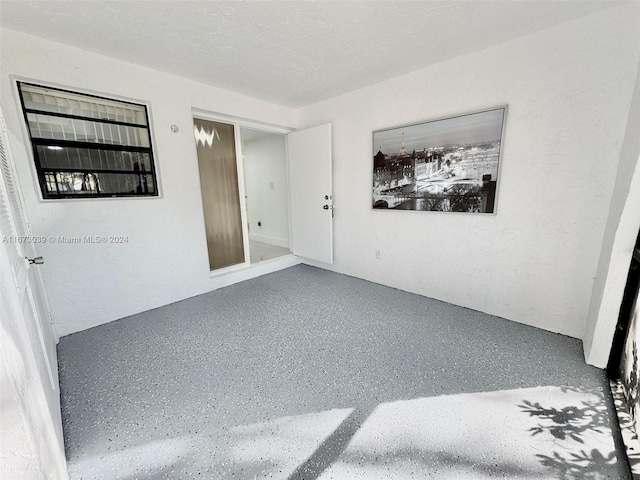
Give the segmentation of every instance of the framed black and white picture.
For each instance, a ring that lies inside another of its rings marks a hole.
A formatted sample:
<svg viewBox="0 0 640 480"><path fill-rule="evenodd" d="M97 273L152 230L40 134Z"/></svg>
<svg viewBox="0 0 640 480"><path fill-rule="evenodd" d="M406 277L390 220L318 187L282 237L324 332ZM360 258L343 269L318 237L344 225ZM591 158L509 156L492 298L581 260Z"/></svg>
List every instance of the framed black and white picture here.
<svg viewBox="0 0 640 480"><path fill-rule="evenodd" d="M501 150L507 106L427 121L420 123L373 131L373 209L381 209L482 213L495 213L497 187L501 157Z"/></svg>

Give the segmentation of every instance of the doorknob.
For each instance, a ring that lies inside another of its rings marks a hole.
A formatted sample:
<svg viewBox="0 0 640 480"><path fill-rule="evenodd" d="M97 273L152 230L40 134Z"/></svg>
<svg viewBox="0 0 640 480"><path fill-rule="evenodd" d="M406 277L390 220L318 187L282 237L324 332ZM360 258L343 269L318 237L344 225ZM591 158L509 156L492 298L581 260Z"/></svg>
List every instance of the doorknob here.
<svg viewBox="0 0 640 480"><path fill-rule="evenodd" d="M323 208L324 210L328 210L329 208L329 206L328 205L324 205Z"/></svg>
<svg viewBox="0 0 640 480"><path fill-rule="evenodd" d="M31 258L25 257L26 260L28 260L29 264L33 264L40 265L44 263L44 260L42 256L38 256L38 257Z"/></svg>

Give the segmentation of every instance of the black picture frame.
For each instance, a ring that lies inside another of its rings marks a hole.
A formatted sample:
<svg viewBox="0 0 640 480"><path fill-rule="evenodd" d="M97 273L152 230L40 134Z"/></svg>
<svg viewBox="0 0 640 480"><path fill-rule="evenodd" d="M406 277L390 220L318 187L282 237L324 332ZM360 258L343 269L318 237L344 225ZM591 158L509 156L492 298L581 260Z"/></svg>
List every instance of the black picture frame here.
<svg viewBox="0 0 640 480"><path fill-rule="evenodd" d="M483 110L374 131L372 135L373 147L373 209L455 212L496 214L496 200L507 105Z"/></svg>

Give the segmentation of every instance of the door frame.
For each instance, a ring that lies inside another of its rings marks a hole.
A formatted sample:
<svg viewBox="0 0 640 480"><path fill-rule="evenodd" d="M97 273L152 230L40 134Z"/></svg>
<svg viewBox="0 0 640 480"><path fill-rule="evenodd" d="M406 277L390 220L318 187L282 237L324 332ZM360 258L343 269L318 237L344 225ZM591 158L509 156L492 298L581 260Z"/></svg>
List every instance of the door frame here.
<svg viewBox="0 0 640 480"><path fill-rule="evenodd" d="M204 120L214 121L233 125L234 129L235 148L239 198L240 203L244 254L245 262L211 271L208 277L213 278L246 269L251 268L249 242L249 231L247 220L248 215L245 198L246 192L244 159L242 155L242 142L240 128L246 128L284 136L294 131L294 128L271 124L235 116L213 112L195 107L191 107L192 119L196 118ZM287 177L286 189L290 200L289 169L288 153L285 141L285 166ZM289 220L289 242L291 245L291 208L288 212Z"/></svg>

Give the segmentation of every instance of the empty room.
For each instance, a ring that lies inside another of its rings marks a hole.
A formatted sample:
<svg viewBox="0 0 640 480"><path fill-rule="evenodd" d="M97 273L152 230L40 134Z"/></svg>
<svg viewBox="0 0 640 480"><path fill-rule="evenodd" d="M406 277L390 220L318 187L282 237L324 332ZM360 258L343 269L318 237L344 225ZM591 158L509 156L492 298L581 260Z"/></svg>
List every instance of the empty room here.
<svg viewBox="0 0 640 480"><path fill-rule="evenodd" d="M101 1L0 1L0 238L0 379L0 479L278 479L285 480L372 479L640 479L638 356L640 305L640 5L638 1Z"/></svg>

